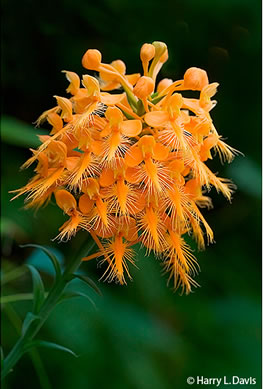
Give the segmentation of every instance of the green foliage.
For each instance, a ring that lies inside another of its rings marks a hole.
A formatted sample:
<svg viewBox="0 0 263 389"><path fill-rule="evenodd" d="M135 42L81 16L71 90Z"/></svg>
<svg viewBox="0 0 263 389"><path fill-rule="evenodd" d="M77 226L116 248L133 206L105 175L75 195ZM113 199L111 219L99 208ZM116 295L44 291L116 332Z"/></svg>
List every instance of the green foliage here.
<svg viewBox="0 0 263 389"><path fill-rule="evenodd" d="M93 306L96 310L96 306L93 300L86 294L82 292L76 291L65 291L62 295L59 300L59 302L62 302L67 300L71 300L72 298L83 297L86 299L90 300L89 301Z"/></svg>
<svg viewBox="0 0 263 389"><path fill-rule="evenodd" d="M77 278L79 279L91 287L98 295L102 296L102 294L100 290L94 282L93 280L86 276L79 274L72 274L73 278Z"/></svg>
<svg viewBox="0 0 263 389"><path fill-rule="evenodd" d="M36 315L31 312L28 312L23 322L22 329L21 328L21 333L22 337L26 334L29 328L32 324L33 322L41 320L40 319L40 317Z"/></svg>
<svg viewBox="0 0 263 389"><path fill-rule="evenodd" d="M59 280L61 277L61 272L59 260L56 257L51 251L44 247L36 244L29 244L25 245L21 245L22 249L24 247L32 247L37 248L43 251L48 257L51 261L55 270L56 276L56 280Z"/></svg>
<svg viewBox="0 0 263 389"><path fill-rule="evenodd" d="M35 340L33 341L28 343L25 349L25 351L28 351L36 347L43 347L51 349L53 349L61 351L68 353L77 358L78 356L71 350L70 349L63 346L59 345L58 344L42 340Z"/></svg>
<svg viewBox="0 0 263 389"><path fill-rule="evenodd" d="M3 116L1 119L1 138L3 142L13 145L27 148L32 147L37 148L41 143L39 139L38 139L37 135L47 135L48 133L47 131L40 129L34 129L33 126L28 125L23 122L8 116Z"/></svg>
<svg viewBox="0 0 263 389"><path fill-rule="evenodd" d="M37 269L31 265L27 265L32 275L33 283L33 312L29 312L28 311L22 324L21 333L20 337L7 356L3 361L3 365L1 378L3 379L11 372L13 368L25 352L40 346L61 350L76 356L71 350L63 346L53 343L40 340L33 340L55 307L63 300L75 297L86 297L94 305L93 301L84 293L77 291L73 291L68 293L64 291L70 281L78 276L70 271L76 271L80 265L82 260L82 256L75 258L73 257L62 274L58 259L50 251L39 245L26 245L29 247L37 247L45 252L56 268L56 278L53 286L46 296L45 292L44 285L41 277ZM87 279L83 278L88 285L98 292L98 289L94 283L88 278ZM86 253L88 251L86 246L85 251Z"/></svg>
<svg viewBox="0 0 263 389"><path fill-rule="evenodd" d="M29 269L32 275L33 283L33 293L34 297L33 302L33 313L36 314L38 313L42 305L45 298L45 292L44 285L42 281L41 277L37 269L30 265L26 265Z"/></svg>

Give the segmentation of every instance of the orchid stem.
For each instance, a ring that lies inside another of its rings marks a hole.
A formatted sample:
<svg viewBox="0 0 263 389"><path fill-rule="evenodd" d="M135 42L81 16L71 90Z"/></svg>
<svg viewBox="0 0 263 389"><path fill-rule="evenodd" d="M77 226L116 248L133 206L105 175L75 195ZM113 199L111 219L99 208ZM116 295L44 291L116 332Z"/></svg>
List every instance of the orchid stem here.
<svg viewBox="0 0 263 389"><path fill-rule="evenodd" d="M67 285L71 280L71 275L78 269L82 262L82 258L88 254L95 244L93 241L90 245L88 250L81 249L79 255L77 255L69 262L64 271L62 276L54 285L50 290L47 295L44 301L38 314L39 319L36 324L32 323L32 324L28 329L23 336L21 335L17 342L4 360L3 363L3 367L1 377L2 381L13 368L20 359L26 350L26 345L35 337L46 321L52 311L55 307Z"/></svg>

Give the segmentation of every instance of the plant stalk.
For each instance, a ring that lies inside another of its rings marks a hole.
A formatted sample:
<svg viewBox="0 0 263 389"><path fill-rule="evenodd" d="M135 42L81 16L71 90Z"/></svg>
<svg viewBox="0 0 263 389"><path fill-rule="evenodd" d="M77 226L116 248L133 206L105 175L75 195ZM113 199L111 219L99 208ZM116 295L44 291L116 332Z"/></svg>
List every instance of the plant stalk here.
<svg viewBox="0 0 263 389"><path fill-rule="evenodd" d="M6 376L12 370L15 365L19 360L26 350L25 349L26 344L31 341L37 334L45 322L56 305L67 285L71 280L70 276L78 269L82 261L84 255L82 254L83 250L80 254L75 256L68 264L65 269L62 276L54 285L49 292L38 314L39 319L29 327L25 334L19 338L17 342L4 360L3 363L3 367L1 377L2 381ZM95 243L90 245L88 252L91 250ZM87 248L85 253L87 256Z"/></svg>

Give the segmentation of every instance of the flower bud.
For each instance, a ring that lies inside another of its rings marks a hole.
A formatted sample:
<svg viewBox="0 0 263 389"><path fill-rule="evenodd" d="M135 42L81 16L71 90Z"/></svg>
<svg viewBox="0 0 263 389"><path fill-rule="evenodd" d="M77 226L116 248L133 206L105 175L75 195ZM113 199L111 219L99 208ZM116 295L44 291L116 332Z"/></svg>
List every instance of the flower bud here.
<svg viewBox="0 0 263 389"><path fill-rule="evenodd" d="M125 63L121 60L114 60L116 61L111 62L111 64L120 74L125 75L126 71L126 67Z"/></svg>
<svg viewBox="0 0 263 389"><path fill-rule="evenodd" d="M82 64L84 68L91 70L98 70L100 66L102 58L101 52L95 49L90 49L88 50L87 50L82 59Z"/></svg>
<svg viewBox="0 0 263 389"><path fill-rule="evenodd" d="M121 75L125 75L126 70L126 66L124 62L120 60L116 60L111 63L112 69L110 72L108 68L100 71L100 78L104 81L111 82L115 82L118 80L119 72Z"/></svg>
<svg viewBox="0 0 263 389"><path fill-rule="evenodd" d="M191 67L185 72L184 77L184 87L191 90L202 90L209 83L206 71L203 70L199 68L193 67Z"/></svg>
<svg viewBox="0 0 263 389"><path fill-rule="evenodd" d="M167 49L167 47L165 43L157 41L153 42L152 44L155 48L155 56L159 58L164 54Z"/></svg>
<svg viewBox="0 0 263 389"><path fill-rule="evenodd" d="M149 62L155 55L155 47L151 44L149 44L145 43L141 48L140 55L141 61L144 62Z"/></svg>
<svg viewBox="0 0 263 389"><path fill-rule="evenodd" d="M144 99L154 91L154 82L152 79L152 78L146 76L142 76L138 81L135 86L133 90L134 95L141 99Z"/></svg>
<svg viewBox="0 0 263 389"><path fill-rule="evenodd" d="M161 63L165 63L168 59L168 51L166 48L166 50L161 56L159 60Z"/></svg>
<svg viewBox="0 0 263 389"><path fill-rule="evenodd" d="M164 79L160 81L157 87L157 92L159 93L167 88L171 85L172 85L173 81L172 79L164 78Z"/></svg>

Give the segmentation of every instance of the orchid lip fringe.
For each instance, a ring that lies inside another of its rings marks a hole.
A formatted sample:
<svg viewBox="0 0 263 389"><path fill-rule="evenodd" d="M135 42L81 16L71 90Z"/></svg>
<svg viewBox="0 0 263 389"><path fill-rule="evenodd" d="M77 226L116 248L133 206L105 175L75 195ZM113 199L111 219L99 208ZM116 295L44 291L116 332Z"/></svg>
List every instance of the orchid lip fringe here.
<svg viewBox="0 0 263 389"><path fill-rule="evenodd" d="M209 83L207 74L204 70L193 67L188 69L181 80L175 81L165 78L156 84L157 75L168 58L167 46L162 41L142 45L140 53L144 74L126 74L126 67L123 61L117 59L110 64L103 63L101 53L94 49L87 50L82 59L83 68L99 74L95 77L84 73L81 80L75 72L63 71L70 84L66 90L70 97L55 96L56 106L44 112L37 121L38 126L47 120L51 127L50 136L39 136L42 144L24 164L23 169L36 162L34 177L23 187L15 191L15 198L26 193L26 208L43 206L54 196L57 204L69 218L59 229L58 239L64 241L74 236L79 229L89 231L98 247L98 252L82 259L101 258L107 265L103 278L109 281L115 280L124 285L130 276L128 265L135 262L134 245L139 242L145 247L148 253L152 251L160 258L165 272L167 272L175 290L179 287L188 294L193 286L199 286L193 278L198 271L199 266L190 248L184 240L184 235L189 233L196 241L200 250L213 241L213 232L201 212L200 208L212 208L212 201L205 195L213 186L229 200L235 187L229 179L217 177L204 163L217 153L222 162L231 162L238 151L226 144L218 133L210 116L210 111L217 104L213 99L219 83ZM199 98L184 98L184 91L199 91Z"/></svg>

